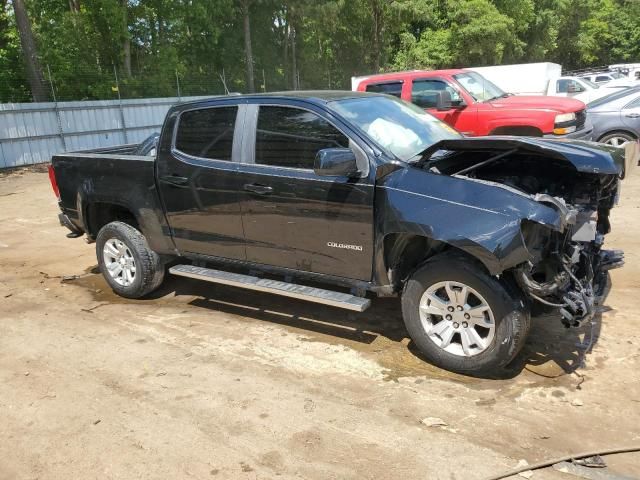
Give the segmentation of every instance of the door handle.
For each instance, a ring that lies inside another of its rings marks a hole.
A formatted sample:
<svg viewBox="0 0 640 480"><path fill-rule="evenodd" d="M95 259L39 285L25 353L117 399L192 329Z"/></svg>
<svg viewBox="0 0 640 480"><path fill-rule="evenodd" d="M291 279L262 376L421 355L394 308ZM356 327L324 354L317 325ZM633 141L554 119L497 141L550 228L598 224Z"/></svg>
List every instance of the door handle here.
<svg viewBox="0 0 640 480"><path fill-rule="evenodd" d="M624 115L629 118L636 118L640 117L640 113L631 113Z"/></svg>
<svg viewBox="0 0 640 480"><path fill-rule="evenodd" d="M186 185L189 181L188 177L184 177L176 175L167 175L165 176L159 177L162 182L177 186L182 186Z"/></svg>
<svg viewBox="0 0 640 480"><path fill-rule="evenodd" d="M255 183L253 184L245 184L244 186L244 190L251 192L256 194L265 195L269 194L273 192L273 188L265 185Z"/></svg>

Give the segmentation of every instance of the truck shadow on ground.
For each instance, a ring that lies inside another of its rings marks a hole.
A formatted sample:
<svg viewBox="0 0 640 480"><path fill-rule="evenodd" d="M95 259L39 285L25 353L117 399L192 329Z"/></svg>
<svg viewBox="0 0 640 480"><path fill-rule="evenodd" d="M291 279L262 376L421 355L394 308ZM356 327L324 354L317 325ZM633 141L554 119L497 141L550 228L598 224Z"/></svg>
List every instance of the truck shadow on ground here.
<svg viewBox="0 0 640 480"><path fill-rule="evenodd" d="M300 335L302 340L344 345L367 354L388 370L390 379L425 376L469 381L468 377L450 374L429 364L409 338L400 314L400 300L396 298L374 298L370 309L362 313L358 313L274 295L169 276L161 288L143 300L128 300L118 296L111 291L96 268L92 268L71 283L90 289L96 300L112 303L141 303L178 305L181 300L204 311L219 312L237 317L240 322L246 319L280 325ZM579 370L597 342L600 334L602 313L609 309L605 306L600 306L592 322L579 328L565 329L556 314L550 314L533 317L529 338L522 351L511 364L494 376L493 380L509 380L527 372L549 379L564 377ZM600 304L604 304L612 283L608 281Z"/></svg>
<svg viewBox="0 0 640 480"><path fill-rule="evenodd" d="M169 278L165 285L152 296L158 298L173 294L177 295L196 296L188 303L196 307L284 326L306 337L306 340L346 345L357 350L372 354L385 367L395 371L393 376L434 376L434 367L428 364L408 336L400 314L400 302L398 298L377 298L373 300L371 308L362 314L259 292L247 291L227 286L206 284L194 280ZM590 354L600 335L601 315L608 308L601 306L591 323L578 328L565 329L556 313L533 317L530 336L523 350L510 365L495 375L494 379L503 380L514 378L527 371L544 378L558 378L575 372L584 365L586 356ZM608 280L601 304L605 301L611 286Z"/></svg>

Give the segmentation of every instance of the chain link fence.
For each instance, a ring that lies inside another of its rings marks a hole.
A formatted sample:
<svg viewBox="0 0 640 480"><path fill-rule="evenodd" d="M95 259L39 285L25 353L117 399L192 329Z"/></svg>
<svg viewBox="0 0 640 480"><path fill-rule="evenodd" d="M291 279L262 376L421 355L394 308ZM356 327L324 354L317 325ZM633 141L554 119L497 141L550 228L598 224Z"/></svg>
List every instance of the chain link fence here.
<svg viewBox="0 0 640 480"><path fill-rule="evenodd" d="M160 66L146 67L142 70L132 71L117 66L89 68L79 66L72 69L65 69L57 72L53 66L43 65L41 88L37 89L43 97L36 100L57 102L72 101L109 100L202 96L218 95L244 91L244 71L236 69L231 72L202 65L194 68L184 69L171 69ZM0 103L23 103L35 101L31 93L28 89L26 81L21 81L15 84L4 82L0 84ZM255 73L257 92L267 91L264 71L258 69ZM271 90L287 89L285 85L269 85Z"/></svg>
<svg viewBox="0 0 640 480"><path fill-rule="evenodd" d="M160 129L166 113L170 106L183 101L238 91L243 85L242 81L234 80L223 70L202 67L186 72L156 68L147 68L142 71L130 72L118 67L88 69L76 68L71 77L56 72L45 64L41 92L46 92L46 101L33 102L32 92L6 84L0 87L0 169L45 162L57 153L139 142Z"/></svg>

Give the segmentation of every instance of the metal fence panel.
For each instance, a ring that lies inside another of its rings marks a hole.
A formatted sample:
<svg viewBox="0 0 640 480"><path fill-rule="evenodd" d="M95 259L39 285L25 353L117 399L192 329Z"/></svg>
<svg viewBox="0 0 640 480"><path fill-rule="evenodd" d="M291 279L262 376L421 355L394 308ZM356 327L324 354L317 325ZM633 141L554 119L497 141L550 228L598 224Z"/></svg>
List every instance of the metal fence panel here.
<svg viewBox="0 0 640 480"><path fill-rule="evenodd" d="M140 142L155 132L159 132L169 107L181 101L194 100L207 97L193 97L183 98L171 97L169 98L137 99L117 101L84 101L13 104L0 104L0 168L5 168L38 163L48 162L52 155L59 153Z"/></svg>

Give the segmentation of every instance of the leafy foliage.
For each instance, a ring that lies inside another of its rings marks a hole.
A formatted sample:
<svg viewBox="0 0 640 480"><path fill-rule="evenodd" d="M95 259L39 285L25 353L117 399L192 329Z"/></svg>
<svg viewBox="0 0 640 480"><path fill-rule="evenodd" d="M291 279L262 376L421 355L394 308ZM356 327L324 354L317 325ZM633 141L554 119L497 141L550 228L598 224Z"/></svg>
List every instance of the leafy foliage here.
<svg viewBox="0 0 640 480"><path fill-rule="evenodd" d="M552 60L570 68L640 60L640 3L636 0L196 0L25 0L46 79L52 83L57 100L104 99L127 97L205 95L246 90L247 69L252 67L256 91L296 88L350 88L350 76L400 69L456 67ZM0 101L27 101L31 99L10 0L0 0ZM250 17L251 61L245 53L244 13Z"/></svg>

